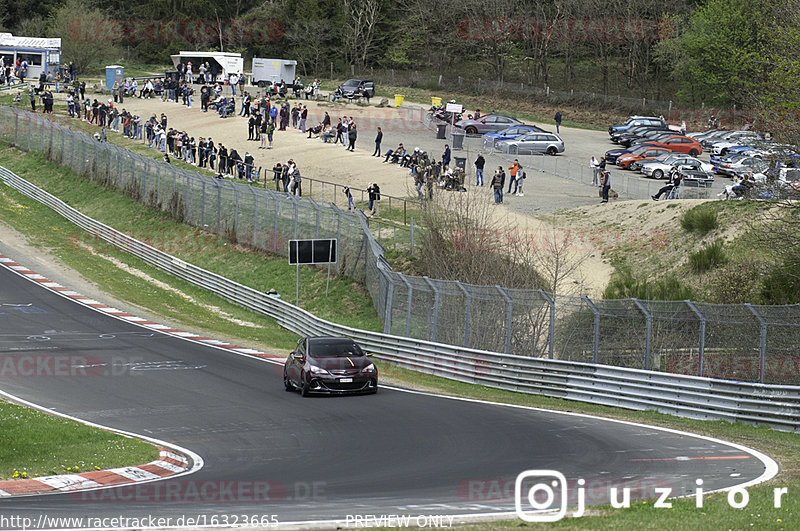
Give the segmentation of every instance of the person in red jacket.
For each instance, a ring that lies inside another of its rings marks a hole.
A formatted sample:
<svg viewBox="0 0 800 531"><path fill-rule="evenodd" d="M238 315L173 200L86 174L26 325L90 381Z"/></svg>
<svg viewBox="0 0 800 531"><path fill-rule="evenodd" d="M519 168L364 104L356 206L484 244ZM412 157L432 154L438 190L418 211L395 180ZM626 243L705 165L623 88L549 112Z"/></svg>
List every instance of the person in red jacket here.
<svg viewBox="0 0 800 531"><path fill-rule="evenodd" d="M518 184L516 179L517 173L521 166L517 158L508 168L509 170L509 184L507 194L512 194L512 184L514 187L513 195L517 193Z"/></svg>

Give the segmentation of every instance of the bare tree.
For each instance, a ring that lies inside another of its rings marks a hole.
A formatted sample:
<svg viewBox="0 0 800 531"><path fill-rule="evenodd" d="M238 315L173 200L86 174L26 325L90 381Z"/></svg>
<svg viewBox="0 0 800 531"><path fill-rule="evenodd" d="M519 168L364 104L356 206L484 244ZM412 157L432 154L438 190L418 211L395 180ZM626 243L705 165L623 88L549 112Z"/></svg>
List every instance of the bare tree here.
<svg viewBox="0 0 800 531"><path fill-rule="evenodd" d="M345 36L345 58L350 62L356 61L359 66L363 67L372 48L382 8L382 0L341 0L341 4L345 18L346 29Z"/></svg>
<svg viewBox="0 0 800 531"><path fill-rule="evenodd" d="M305 76L311 72L318 73L322 67L321 63L326 51L326 43L331 33L332 27L330 21L323 19L316 20L296 20L292 22L288 29L286 36L291 44L293 53L301 67Z"/></svg>

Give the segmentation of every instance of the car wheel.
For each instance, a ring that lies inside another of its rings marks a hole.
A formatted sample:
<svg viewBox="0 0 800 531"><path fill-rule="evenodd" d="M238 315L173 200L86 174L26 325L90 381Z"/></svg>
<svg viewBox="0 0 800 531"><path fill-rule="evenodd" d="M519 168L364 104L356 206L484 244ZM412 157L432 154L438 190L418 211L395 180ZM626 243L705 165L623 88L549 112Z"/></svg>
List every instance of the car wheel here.
<svg viewBox="0 0 800 531"><path fill-rule="evenodd" d="M549 155L554 156L557 154L557 150L556 148L551 146L551 147L548 148L546 152Z"/></svg>
<svg viewBox="0 0 800 531"><path fill-rule="evenodd" d="M653 171L653 178L657 179L658 180L662 179L664 175L663 171L659 169L657 169Z"/></svg>
<svg viewBox="0 0 800 531"><path fill-rule="evenodd" d="M258 86L261 88L266 88L266 81L262 80L258 82Z"/></svg>
<svg viewBox="0 0 800 531"><path fill-rule="evenodd" d="M290 391L294 391L294 387L290 380L289 380L288 376L284 375L284 381L285 391L290 392Z"/></svg>
<svg viewBox="0 0 800 531"><path fill-rule="evenodd" d="M697 150L696 149L692 149L691 151L690 149L689 155L693 157L697 157L699 154Z"/></svg>
<svg viewBox="0 0 800 531"><path fill-rule="evenodd" d="M468 134L477 134L478 132L476 128L472 126L465 128L465 132Z"/></svg>
<svg viewBox="0 0 800 531"><path fill-rule="evenodd" d="M306 397L310 396L310 386L309 382L304 379L300 389L301 396Z"/></svg>

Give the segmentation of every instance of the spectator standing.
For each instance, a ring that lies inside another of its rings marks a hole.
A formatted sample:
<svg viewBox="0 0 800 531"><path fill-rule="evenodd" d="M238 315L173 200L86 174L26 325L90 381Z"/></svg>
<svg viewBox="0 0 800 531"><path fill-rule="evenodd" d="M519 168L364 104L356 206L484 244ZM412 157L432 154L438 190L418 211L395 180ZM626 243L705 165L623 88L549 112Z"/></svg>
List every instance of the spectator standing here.
<svg viewBox="0 0 800 531"><path fill-rule="evenodd" d="M306 133L306 122L308 114L308 110L306 106L302 104L302 109L300 112L300 117L299 126L302 133Z"/></svg>
<svg viewBox="0 0 800 531"><path fill-rule="evenodd" d="M519 163L518 159L515 159L513 163L509 167L509 176L510 176L508 189L506 194L516 195L517 191L517 178L516 180L517 173L521 166ZM512 183L514 186L514 190L512 193Z"/></svg>
<svg viewBox="0 0 800 531"><path fill-rule="evenodd" d="M503 201L503 189L505 182L505 174L503 170L502 166L498 166L491 183L494 195L495 204L501 204Z"/></svg>
<svg viewBox="0 0 800 531"><path fill-rule="evenodd" d="M377 127L377 134L375 140L375 149L372 155L373 156L381 157L381 144L383 136L382 132L381 127Z"/></svg>
<svg viewBox="0 0 800 531"><path fill-rule="evenodd" d="M355 204L349 187L345 186L343 190L348 202L348 210L356 209L356 205Z"/></svg>
<svg viewBox="0 0 800 531"><path fill-rule="evenodd" d="M611 186L610 177L610 171L603 171L602 176L601 182L602 188L602 198L601 203L607 203L608 199L609 191Z"/></svg>
<svg viewBox="0 0 800 531"><path fill-rule="evenodd" d="M523 188L524 182L526 178L526 173L523 167L521 165L517 172L516 178L516 182L518 186L516 195L520 197L524 197L524 192Z"/></svg>
<svg viewBox="0 0 800 531"><path fill-rule="evenodd" d="M252 178L254 162L254 157L248 152L246 152L243 161L244 166L245 170L246 181L251 182Z"/></svg>
<svg viewBox="0 0 800 531"><path fill-rule="evenodd" d="M562 120L562 114L560 110L558 110L555 114L554 118L556 125L557 130L557 134L560 134L560 127Z"/></svg>
<svg viewBox="0 0 800 531"><path fill-rule="evenodd" d="M483 186L484 184L483 175L485 163L485 160L481 153L479 153L474 163L475 168L476 172L476 186Z"/></svg>
<svg viewBox="0 0 800 531"><path fill-rule="evenodd" d="M592 156L590 160L590 168L592 168L593 174L592 186L599 186L599 178L601 170L600 169L600 163L595 156Z"/></svg>
<svg viewBox="0 0 800 531"><path fill-rule="evenodd" d="M367 190L368 194L368 200L370 213L372 217L378 216L378 203L380 200L380 189L378 183L371 183Z"/></svg>
<svg viewBox="0 0 800 531"><path fill-rule="evenodd" d="M282 191L282 182L283 166L280 162L276 162L276 163L272 170L273 172L273 180L275 181L276 189L278 192Z"/></svg>
<svg viewBox="0 0 800 531"><path fill-rule="evenodd" d="M352 152L354 151L354 147L357 139L357 130L355 122L351 122L348 129L348 141L349 141L347 149Z"/></svg>
<svg viewBox="0 0 800 531"><path fill-rule="evenodd" d="M267 149L272 149L273 147L273 137L275 129L275 125L271 122L267 122L266 127L266 134L268 142L269 145L268 145Z"/></svg>
<svg viewBox="0 0 800 531"><path fill-rule="evenodd" d="M445 145L445 148L441 158L441 162L442 166L447 166L450 164L451 158L451 151L449 145Z"/></svg>

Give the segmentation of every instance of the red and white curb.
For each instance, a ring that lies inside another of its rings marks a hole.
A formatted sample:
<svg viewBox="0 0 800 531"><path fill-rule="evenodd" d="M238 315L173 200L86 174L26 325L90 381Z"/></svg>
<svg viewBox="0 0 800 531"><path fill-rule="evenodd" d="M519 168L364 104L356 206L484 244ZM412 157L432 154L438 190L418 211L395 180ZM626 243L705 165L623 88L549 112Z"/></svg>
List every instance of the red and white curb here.
<svg viewBox="0 0 800 531"><path fill-rule="evenodd" d="M253 349L234 345L218 340L206 337L190 332L183 331L172 327L129 314L124 311L104 304L81 294L50 280L7 257L0 255L0 264L20 275L36 282L43 287L98 311L152 330L220 348L231 350L238 353L262 358L279 359L280 357Z"/></svg>
<svg viewBox="0 0 800 531"><path fill-rule="evenodd" d="M160 448L160 458L147 464L127 467L34 478L0 481L0 497L76 491L149 481L174 475L188 470L190 460L170 449Z"/></svg>

